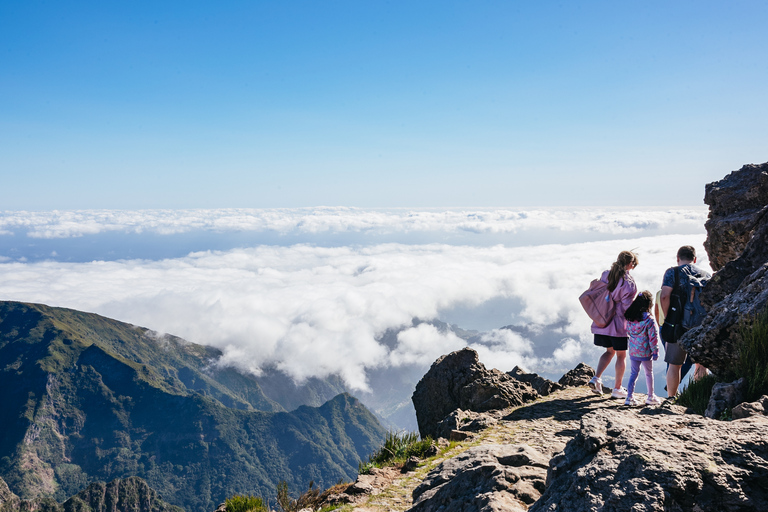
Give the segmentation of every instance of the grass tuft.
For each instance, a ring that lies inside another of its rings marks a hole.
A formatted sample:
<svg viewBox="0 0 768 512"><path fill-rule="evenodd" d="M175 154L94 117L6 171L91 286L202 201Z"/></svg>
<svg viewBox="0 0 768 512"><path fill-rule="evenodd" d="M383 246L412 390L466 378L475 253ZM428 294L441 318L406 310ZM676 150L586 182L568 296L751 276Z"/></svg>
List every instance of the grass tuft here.
<svg viewBox="0 0 768 512"><path fill-rule="evenodd" d="M409 457L414 456L422 458L426 455L435 442L429 437L420 441L418 433L412 432L399 432L389 431L386 435L384 444L377 451L370 455L366 462L359 462L359 474L368 474L373 467L380 468L386 466L400 464L404 463Z"/></svg>
<svg viewBox="0 0 768 512"><path fill-rule="evenodd" d="M269 512L268 508L260 497L250 496L236 495L225 500L225 508L226 512Z"/></svg>
<svg viewBox="0 0 768 512"><path fill-rule="evenodd" d="M768 393L768 308L752 319L743 319L738 329L742 339L739 349L739 357L734 361L733 372L736 378L745 377L747 384L745 392L745 401L749 402L754 401Z"/></svg>
<svg viewBox="0 0 768 512"><path fill-rule="evenodd" d="M715 375L711 374L695 380L691 378L686 386L678 396L675 403L692 409L698 414L703 415L708 405L712 390L715 384L720 381Z"/></svg>

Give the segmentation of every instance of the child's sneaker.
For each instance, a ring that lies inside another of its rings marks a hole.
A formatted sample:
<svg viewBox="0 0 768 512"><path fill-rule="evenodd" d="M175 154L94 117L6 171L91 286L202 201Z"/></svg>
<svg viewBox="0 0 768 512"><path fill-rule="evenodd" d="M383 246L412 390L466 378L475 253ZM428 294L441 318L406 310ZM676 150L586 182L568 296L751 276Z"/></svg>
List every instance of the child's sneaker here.
<svg viewBox="0 0 768 512"><path fill-rule="evenodd" d="M645 401L646 405L659 405L662 403L662 399L659 397L655 395L649 395Z"/></svg>
<svg viewBox="0 0 768 512"><path fill-rule="evenodd" d="M601 379L596 376L593 376L591 380L589 381L588 385L592 392L602 396L603 393L602 387L602 383Z"/></svg>
<svg viewBox="0 0 768 512"><path fill-rule="evenodd" d="M614 388L611 395L612 398L626 398L628 394L626 388L622 387L618 388Z"/></svg>
<svg viewBox="0 0 768 512"><path fill-rule="evenodd" d="M636 407L640 405L641 405L639 400L635 397L633 396L631 397L627 397L624 403L625 406Z"/></svg>

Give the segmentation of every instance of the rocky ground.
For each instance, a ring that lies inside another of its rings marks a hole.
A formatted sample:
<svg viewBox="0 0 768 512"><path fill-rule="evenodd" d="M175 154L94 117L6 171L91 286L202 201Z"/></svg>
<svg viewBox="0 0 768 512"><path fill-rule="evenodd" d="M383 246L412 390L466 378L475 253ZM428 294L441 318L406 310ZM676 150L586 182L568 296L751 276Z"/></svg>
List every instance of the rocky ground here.
<svg viewBox="0 0 768 512"><path fill-rule="evenodd" d="M411 472L403 473L393 468L381 470L371 494L359 496L359 503L351 504L349 509L362 512L406 511L413 507L413 492L426 481L432 481L428 474L449 460L460 458L461 453L481 450L485 447L514 447L519 451L519 445L532 447L544 462L526 470L525 481L543 484L546 480L548 463L551 458L564 449L567 442L575 437L579 430L582 417L590 412L602 409L624 409L623 400L609 399L608 395L596 396L586 386L570 387L521 406L493 412L499 421L468 439L455 443L454 447L437 458ZM545 489L538 490L531 484L533 490L527 489L529 496L537 499ZM504 464L487 462L492 466L490 473L500 469ZM518 510L525 510L525 501L520 501ZM633 414L638 414L641 408L629 410ZM685 409L675 406L671 407L682 413ZM428 510L423 506L417 510Z"/></svg>

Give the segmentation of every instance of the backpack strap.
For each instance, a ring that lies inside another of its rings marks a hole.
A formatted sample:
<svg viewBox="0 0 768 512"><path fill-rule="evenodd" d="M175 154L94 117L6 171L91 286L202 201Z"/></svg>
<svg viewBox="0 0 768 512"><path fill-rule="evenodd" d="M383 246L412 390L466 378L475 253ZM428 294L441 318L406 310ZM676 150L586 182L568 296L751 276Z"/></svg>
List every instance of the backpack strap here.
<svg viewBox="0 0 768 512"><path fill-rule="evenodd" d="M671 294L681 296L681 292L676 294L676 292L679 288L679 280L680 270L679 266L675 266L674 269L674 280L673 289L671 293Z"/></svg>

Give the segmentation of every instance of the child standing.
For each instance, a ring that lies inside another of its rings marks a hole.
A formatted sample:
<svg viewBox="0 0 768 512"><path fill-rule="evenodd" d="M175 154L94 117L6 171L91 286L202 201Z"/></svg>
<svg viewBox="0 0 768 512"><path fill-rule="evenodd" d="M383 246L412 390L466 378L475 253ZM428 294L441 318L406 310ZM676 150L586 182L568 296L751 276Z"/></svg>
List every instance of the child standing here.
<svg viewBox="0 0 768 512"><path fill-rule="evenodd" d="M653 305L652 294L648 291L642 291L634 300L626 311L624 316L627 320L628 349L631 368L625 405L632 406L640 405L639 400L634 397L634 390L641 365L645 371L648 393L646 404L652 405L661 404L661 399L654 394L653 369L653 361L658 360L658 328L654 318L650 313Z"/></svg>

